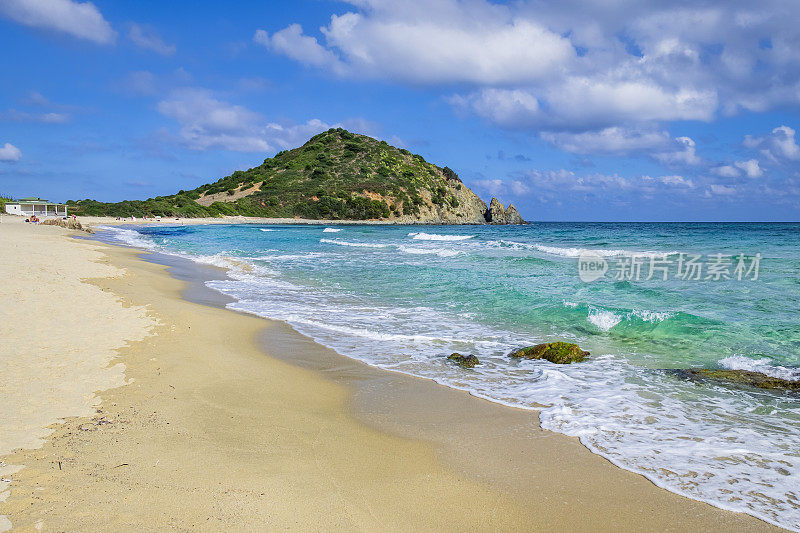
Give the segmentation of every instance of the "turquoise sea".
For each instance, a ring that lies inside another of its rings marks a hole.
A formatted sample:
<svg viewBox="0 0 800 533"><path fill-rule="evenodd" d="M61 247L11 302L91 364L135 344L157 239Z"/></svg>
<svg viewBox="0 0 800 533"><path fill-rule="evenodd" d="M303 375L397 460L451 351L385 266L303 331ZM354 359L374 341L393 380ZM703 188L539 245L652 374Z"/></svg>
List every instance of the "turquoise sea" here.
<svg viewBox="0 0 800 533"><path fill-rule="evenodd" d="M427 378L496 402L518 407L540 409L543 428L579 437L585 446L621 467L641 473L663 488L728 509L746 512L787 528L800 531L800 396L687 381L663 369L698 367L755 370L785 379L800 380L800 224L536 223L519 227L324 225L213 225L106 228L120 242L230 268L229 279L208 282L209 286L235 298L230 308L283 321L342 354L384 368ZM550 340L569 340L592 352L587 362L564 366L541 361L515 361L506 356L512 349ZM468 371L447 362L446 355L455 352L477 354L482 364ZM608 266L604 276L590 282L582 281L578 268L588 260Z"/></svg>

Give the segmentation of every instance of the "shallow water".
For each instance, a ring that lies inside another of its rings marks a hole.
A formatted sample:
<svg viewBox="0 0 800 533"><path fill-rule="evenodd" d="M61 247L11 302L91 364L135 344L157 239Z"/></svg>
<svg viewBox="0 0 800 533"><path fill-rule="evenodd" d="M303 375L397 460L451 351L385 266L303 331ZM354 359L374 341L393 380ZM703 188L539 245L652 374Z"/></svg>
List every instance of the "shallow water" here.
<svg viewBox="0 0 800 533"><path fill-rule="evenodd" d="M110 228L122 242L232 268L229 280L209 281L209 286L235 298L231 308L289 322L295 328L343 354L377 366L432 379L500 403L526 408L542 407L541 424L547 429L579 437L586 446L624 468L642 473L662 487L725 508L746 512L785 527L800 530L800 399L796 396L682 381L661 369L696 367L751 369L787 379L800 379L800 247L799 224L613 224L544 223L521 227L283 226L229 225ZM588 362L566 366L537 361L513 361L506 356L513 348L556 339L575 341L593 354ZM606 276L587 284L579 277L579 257L607 263ZM477 354L482 365L465 371L445 360L452 351ZM693 255L700 255L701 275L687 267Z"/></svg>

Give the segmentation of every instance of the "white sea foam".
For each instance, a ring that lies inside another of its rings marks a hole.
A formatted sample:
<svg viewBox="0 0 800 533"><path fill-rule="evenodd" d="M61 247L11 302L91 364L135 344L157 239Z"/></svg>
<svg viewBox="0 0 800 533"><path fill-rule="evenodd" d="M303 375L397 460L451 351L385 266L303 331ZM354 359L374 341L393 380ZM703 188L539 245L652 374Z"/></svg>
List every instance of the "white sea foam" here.
<svg viewBox="0 0 800 533"><path fill-rule="evenodd" d="M404 246L400 245L398 249L405 253L417 255L436 255L440 257L453 257L464 253L464 251L439 248L423 248Z"/></svg>
<svg viewBox="0 0 800 533"><path fill-rule="evenodd" d="M603 257L621 257L634 256L646 258L668 256L677 254L680 252L672 251L667 252L649 251L638 251L622 249L611 249L576 247L563 247L533 243L524 243L515 241L500 239L502 240L490 240L484 243L490 247L516 249L527 249L539 251L551 255L570 258L577 258L585 254L594 254Z"/></svg>
<svg viewBox="0 0 800 533"><path fill-rule="evenodd" d="M606 332L618 325L624 320L629 323L638 320L654 324L658 323L673 317L675 313L667 312L659 312L635 309L627 312L616 311L611 311L593 306L589 306L589 310L587 320L602 331ZM579 304L572 302L564 301L564 307L576 308Z"/></svg>
<svg viewBox="0 0 800 533"><path fill-rule="evenodd" d="M263 228L259 228L260 231L265 232L271 232L278 231L275 229Z"/></svg>
<svg viewBox="0 0 800 533"><path fill-rule="evenodd" d="M630 321L634 317L639 319L645 322L654 323L662 322L673 317L675 313L669 312L660 312L645 310L640 310L636 309L626 314L626 318Z"/></svg>
<svg viewBox="0 0 800 533"><path fill-rule="evenodd" d="M602 257L623 257L628 256L647 257L645 258L677 254L678 252L633 251L622 249L601 249L570 247L560 247L540 245L536 244L534 248L545 253L565 257L576 258L586 254L595 254Z"/></svg>
<svg viewBox="0 0 800 533"><path fill-rule="evenodd" d="M123 243L135 247L150 250L154 250L159 248L153 240L147 238L137 231L121 227L100 225L97 228L111 232L113 237Z"/></svg>
<svg viewBox="0 0 800 533"><path fill-rule="evenodd" d="M324 238L320 239L320 243L334 244L344 246L364 248L387 248L389 244L357 242L345 241L338 239L328 239Z"/></svg>
<svg viewBox="0 0 800 533"><path fill-rule="evenodd" d="M474 238L474 235L454 235L432 234L421 232L413 232L408 234L412 239L416 240L439 241L464 241L469 239Z"/></svg>
<svg viewBox="0 0 800 533"><path fill-rule="evenodd" d="M323 229L323 233L336 233L342 231L342 229L340 228L333 228L327 227Z"/></svg>
<svg viewBox="0 0 800 533"><path fill-rule="evenodd" d="M733 370L743 370L757 372L776 378L794 381L800 381L800 368L792 368L776 365L768 358L753 359L743 356L735 355L724 358L719 361L719 365L723 368Z"/></svg>
<svg viewBox="0 0 800 533"><path fill-rule="evenodd" d="M604 332L608 331L621 322L623 318L610 311L591 307L590 308L587 320L599 329Z"/></svg>

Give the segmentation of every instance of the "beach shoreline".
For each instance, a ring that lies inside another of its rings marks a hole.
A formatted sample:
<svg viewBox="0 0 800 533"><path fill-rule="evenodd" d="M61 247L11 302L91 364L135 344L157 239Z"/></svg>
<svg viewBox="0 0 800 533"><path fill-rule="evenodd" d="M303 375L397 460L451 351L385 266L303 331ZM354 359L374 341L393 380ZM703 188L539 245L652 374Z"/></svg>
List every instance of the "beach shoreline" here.
<svg viewBox="0 0 800 533"><path fill-rule="evenodd" d="M129 306L145 306L158 324L154 334L118 350L128 383L99 393L103 401L94 417L68 417L38 450L18 450L5 460L26 467L14 473L9 496L0 509L19 528L88 529L135 527L285 527L297 529L337 526L347 529L455 529L656 529L764 530L776 528L747 515L726 511L658 489L643 477L615 467L571 438L539 429L536 412L501 406L426 380L381 370L337 354L280 323L226 310L224 297L202 285L206 277L223 274L178 258L150 255L128 248L95 244L110 263L125 270L124 276L91 281ZM74 245L68 231L46 226L35 231L49 231ZM143 506L153 514L144 518L135 514ZM69 487L81 487L81 494L70 493ZM102 517L92 511L103 505Z"/></svg>
<svg viewBox="0 0 800 533"><path fill-rule="evenodd" d="M186 218L176 217L164 217L160 219L150 218L130 218L118 219L111 217L78 216L79 221L85 226L90 227L101 225L119 226L128 225L192 225L225 224L306 225L316 226L321 225L378 225L401 226L437 226L450 224L431 222L411 222L392 220L333 220L290 218L273 218L234 216ZM474 226L482 224L463 223L457 225L466 226Z"/></svg>

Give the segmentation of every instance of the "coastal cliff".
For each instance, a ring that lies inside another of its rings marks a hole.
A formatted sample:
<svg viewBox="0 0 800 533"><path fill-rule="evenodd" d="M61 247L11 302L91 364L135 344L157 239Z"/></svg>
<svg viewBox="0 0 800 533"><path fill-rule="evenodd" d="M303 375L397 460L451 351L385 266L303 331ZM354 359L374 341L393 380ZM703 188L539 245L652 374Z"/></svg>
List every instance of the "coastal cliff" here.
<svg viewBox="0 0 800 533"><path fill-rule="evenodd" d="M297 218L319 220L365 220L411 224L520 224L525 223L513 205L507 209L495 198L488 207L450 168L429 163L421 156L376 139L337 128L316 135L300 147L280 152L260 165L225 177L192 190L146 200L107 203L85 200L67 202L71 212L79 215L128 217L160 216L193 217L245 216L275 218Z"/></svg>

